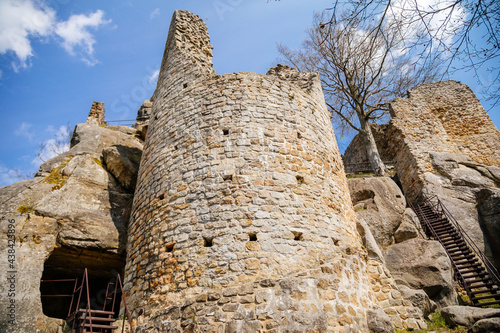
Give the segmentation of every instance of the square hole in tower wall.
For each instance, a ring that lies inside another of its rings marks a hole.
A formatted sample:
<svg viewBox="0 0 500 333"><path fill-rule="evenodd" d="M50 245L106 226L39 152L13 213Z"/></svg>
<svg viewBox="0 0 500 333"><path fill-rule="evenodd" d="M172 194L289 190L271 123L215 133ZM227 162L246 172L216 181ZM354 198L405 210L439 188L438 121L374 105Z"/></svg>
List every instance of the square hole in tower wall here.
<svg viewBox="0 0 500 333"><path fill-rule="evenodd" d="M213 237L203 237L204 241L204 247L212 247L213 245Z"/></svg>
<svg viewBox="0 0 500 333"><path fill-rule="evenodd" d="M250 233L249 236L249 241L257 241L257 234L255 233Z"/></svg>

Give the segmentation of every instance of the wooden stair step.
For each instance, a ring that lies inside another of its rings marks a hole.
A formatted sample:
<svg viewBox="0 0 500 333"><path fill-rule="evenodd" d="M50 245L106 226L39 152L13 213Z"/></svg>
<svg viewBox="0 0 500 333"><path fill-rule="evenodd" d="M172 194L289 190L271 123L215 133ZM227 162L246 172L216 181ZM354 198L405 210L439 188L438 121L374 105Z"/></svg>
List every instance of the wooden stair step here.
<svg viewBox="0 0 500 333"><path fill-rule="evenodd" d="M109 311L97 310L92 309L90 310L92 314L99 314L114 315L114 313L113 311ZM80 309L79 312L87 312L88 314L88 310L86 309Z"/></svg>
<svg viewBox="0 0 500 333"><path fill-rule="evenodd" d="M485 302L481 302L473 303L477 306L481 306L480 307L484 306L500 304L500 300L496 300L496 301Z"/></svg>
<svg viewBox="0 0 500 333"><path fill-rule="evenodd" d="M92 322L96 321L103 322L110 322L115 321L115 319L111 317L112 318L106 317L102 317L92 316ZM88 321L90 320L88 316L85 316L85 318L83 315L77 319Z"/></svg>
<svg viewBox="0 0 500 333"><path fill-rule="evenodd" d="M500 290L493 284L486 284L483 286L470 288L470 293L473 295L489 292L493 293L494 292L499 292ZM481 288L485 288L486 289L481 289Z"/></svg>
<svg viewBox="0 0 500 333"><path fill-rule="evenodd" d="M461 260L455 261L455 264L458 265L463 264L461 263L466 264L472 264L479 261L478 260L477 258L471 258L473 259Z"/></svg>
<svg viewBox="0 0 500 333"><path fill-rule="evenodd" d="M479 300L489 299L493 299L497 300L500 299L500 294L489 294L491 295L486 295L474 297L471 298L471 302L472 300L473 302Z"/></svg>
<svg viewBox="0 0 500 333"><path fill-rule="evenodd" d="M460 270L468 268L478 267L482 267L483 266L479 263L466 264L468 263L460 264L458 264L455 262L456 265L460 267L457 268Z"/></svg>
<svg viewBox="0 0 500 333"><path fill-rule="evenodd" d="M107 325L93 324L92 323L92 328L99 329L116 329L119 327L117 326ZM85 323L83 326L86 328L90 328L91 327L90 323Z"/></svg>
<svg viewBox="0 0 500 333"><path fill-rule="evenodd" d="M483 273L478 273L470 275L466 275L464 276L463 274L464 279L467 280L473 278L479 277L483 277L487 275L487 273L485 272Z"/></svg>
<svg viewBox="0 0 500 333"><path fill-rule="evenodd" d="M482 267L481 266L477 267L464 269L459 269L459 270L462 275L467 274L473 272L482 272L486 270Z"/></svg>

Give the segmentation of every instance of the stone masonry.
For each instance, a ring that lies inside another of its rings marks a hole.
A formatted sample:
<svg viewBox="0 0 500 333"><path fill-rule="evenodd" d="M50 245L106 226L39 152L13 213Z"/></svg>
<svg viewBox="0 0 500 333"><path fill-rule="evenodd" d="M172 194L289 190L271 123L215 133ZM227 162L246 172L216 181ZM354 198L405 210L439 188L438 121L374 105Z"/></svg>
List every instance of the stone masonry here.
<svg viewBox="0 0 500 333"><path fill-rule="evenodd" d="M205 24L199 17L185 11L175 11L171 23L153 103L148 132L137 183L129 228L125 274L126 297L137 332L292 332L367 332L366 310L381 306L397 327L423 327L422 315L408 302L403 301L394 281L380 263L368 260L356 228L355 219L344 172L318 76L314 73L301 73L284 66L277 66L264 75L244 72L217 76L212 66L212 49Z"/></svg>
<svg viewBox="0 0 500 333"><path fill-rule="evenodd" d="M104 119L105 118L105 114L104 103L100 102L96 102L94 101L93 103L87 119L86 122L87 124L91 124L103 126L107 124L106 123Z"/></svg>
<svg viewBox="0 0 500 333"><path fill-rule="evenodd" d="M477 163L492 166L500 166L500 133L497 129L472 91L469 87L456 81L445 81L433 83L424 84L408 91L408 98L399 98L391 103L391 124L387 138L389 149L397 162L396 168L406 195L412 200L419 194L425 183L423 175L427 172L439 174L432 165L430 152L459 154L467 156Z"/></svg>

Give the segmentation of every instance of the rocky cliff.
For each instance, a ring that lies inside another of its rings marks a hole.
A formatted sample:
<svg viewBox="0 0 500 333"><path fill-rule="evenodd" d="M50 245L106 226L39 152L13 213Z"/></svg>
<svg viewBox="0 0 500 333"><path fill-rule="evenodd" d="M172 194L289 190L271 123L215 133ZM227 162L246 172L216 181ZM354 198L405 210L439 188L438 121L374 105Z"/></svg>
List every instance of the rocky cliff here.
<svg viewBox="0 0 500 333"><path fill-rule="evenodd" d="M2 282L10 278L12 283L0 285L0 308L7 309L10 305L9 316L0 319L0 332L58 332L68 311L67 301L60 298L48 298L40 295L71 293L73 284L62 286L58 283L40 282L45 280L81 277L85 267L89 269L90 282L95 291L102 290L114 272L122 272L125 262L125 246L128 222L135 183L143 145L135 129L126 127L112 127L104 125L104 106L100 103L94 103L87 122L76 126L69 151L45 162L40 168L35 178L0 188L0 258L12 259L8 268L3 261L0 277ZM97 305L103 301L98 298L92 301ZM9 325L9 320L15 320L16 325Z"/></svg>

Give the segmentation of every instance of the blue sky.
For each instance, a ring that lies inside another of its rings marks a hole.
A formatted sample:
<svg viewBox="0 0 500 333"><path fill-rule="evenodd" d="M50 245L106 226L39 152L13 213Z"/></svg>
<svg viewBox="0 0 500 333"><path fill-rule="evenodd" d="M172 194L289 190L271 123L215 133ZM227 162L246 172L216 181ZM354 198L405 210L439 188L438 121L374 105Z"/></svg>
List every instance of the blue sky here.
<svg viewBox="0 0 500 333"><path fill-rule="evenodd" d="M0 133L0 186L17 181L14 169L35 172L41 162L37 156L38 146L45 144L44 159L49 156L51 145L63 138L68 124L72 127L78 123L84 122L93 101L105 102L107 120L135 119L136 113L143 100L151 96L156 86L155 73L159 68L172 14L175 9L186 9L200 16L207 24L214 49L214 67L219 74L243 71L264 73L278 62L276 43L280 42L292 48L299 47L315 11L321 11L331 5L331 0L284 0L280 1L252 0L183 0L104 1L46 0L0 0L0 115L4 128ZM451 77L469 85L478 94L479 88L471 74ZM500 124L499 110L488 112L498 128ZM340 140L339 146L342 152L348 144L348 140Z"/></svg>

